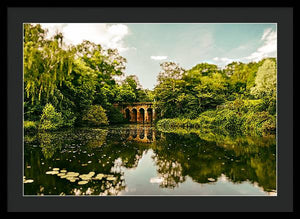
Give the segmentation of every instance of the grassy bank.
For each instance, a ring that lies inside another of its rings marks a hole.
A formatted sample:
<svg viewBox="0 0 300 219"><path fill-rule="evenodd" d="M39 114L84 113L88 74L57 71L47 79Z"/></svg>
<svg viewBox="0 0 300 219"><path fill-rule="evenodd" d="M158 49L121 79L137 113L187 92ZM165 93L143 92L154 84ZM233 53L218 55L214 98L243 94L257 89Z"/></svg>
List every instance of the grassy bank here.
<svg viewBox="0 0 300 219"><path fill-rule="evenodd" d="M226 134L237 135L235 134L254 135L258 135L263 136L277 133L276 132L276 117L272 115L267 111L263 111L264 107L264 103L262 101L252 100L238 100L236 101L228 102L224 105L220 106L215 110L211 110L203 112L195 119L179 118L167 119L163 119L157 122L157 126L160 128L187 128L206 129L217 130L222 132Z"/></svg>

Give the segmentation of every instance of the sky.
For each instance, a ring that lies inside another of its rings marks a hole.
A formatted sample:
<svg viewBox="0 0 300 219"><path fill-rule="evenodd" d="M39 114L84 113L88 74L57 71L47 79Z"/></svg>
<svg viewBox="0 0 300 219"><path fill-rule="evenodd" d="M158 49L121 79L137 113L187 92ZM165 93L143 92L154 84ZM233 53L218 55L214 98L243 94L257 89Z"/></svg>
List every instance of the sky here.
<svg viewBox="0 0 300 219"><path fill-rule="evenodd" d="M277 27L275 23L213 23L124 23L42 23L42 28L47 28L49 37L58 31L62 32L65 38L65 43L75 45L80 43L84 40L88 40L98 44L107 49L108 48L118 49L120 54L127 59L127 63L125 72L125 76L132 75L137 76L143 88L153 89L156 84L157 75L161 70L160 63L167 61L171 61L175 62L185 69L189 69L198 64L205 62L215 64L221 68L233 61L249 62L254 61L258 61L265 57L277 57Z"/></svg>

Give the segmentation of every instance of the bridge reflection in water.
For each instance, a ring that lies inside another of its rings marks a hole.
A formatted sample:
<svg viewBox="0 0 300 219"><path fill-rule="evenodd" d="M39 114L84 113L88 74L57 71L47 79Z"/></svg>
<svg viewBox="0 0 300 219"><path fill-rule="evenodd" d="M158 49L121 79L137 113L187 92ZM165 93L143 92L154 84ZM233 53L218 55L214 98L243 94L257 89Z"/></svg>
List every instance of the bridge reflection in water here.
<svg viewBox="0 0 300 219"><path fill-rule="evenodd" d="M126 137L128 141L135 141L143 143L151 143L156 141L156 131L149 126L137 126L133 128L130 128L126 134Z"/></svg>

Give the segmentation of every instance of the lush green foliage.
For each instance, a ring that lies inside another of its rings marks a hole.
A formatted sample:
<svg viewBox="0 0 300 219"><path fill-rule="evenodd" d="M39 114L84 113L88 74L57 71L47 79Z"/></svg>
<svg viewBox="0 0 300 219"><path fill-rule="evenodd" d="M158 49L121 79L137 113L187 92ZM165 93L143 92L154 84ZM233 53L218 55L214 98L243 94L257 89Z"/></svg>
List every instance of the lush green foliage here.
<svg viewBox="0 0 300 219"><path fill-rule="evenodd" d="M48 105L47 103L43 110L40 121L39 125L39 129L42 130L55 130L63 126L63 120L62 116L60 112L56 112L55 108L49 103Z"/></svg>
<svg viewBox="0 0 300 219"><path fill-rule="evenodd" d="M134 75L131 75L126 77L122 84L119 88L119 91L116 97L115 102L122 103L122 102L126 103L139 102L144 102L153 101L153 96L151 91L142 89L142 87L139 82L138 78Z"/></svg>
<svg viewBox="0 0 300 219"><path fill-rule="evenodd" d="M24 130L29 131L36 131L37 130L37 126L38 126L37 122L31 121L24 121Z"/></svg>
<svg viewBox="0 0 300 219"><path fill-rule="evenodd" d="M158 117L163 120L158 122L158 126L171 127L183 127L208 128L221 129L231 134L235 133L260 134L274 133L276 130L276 60L273 58L268 58L256 63L252 62L247 64L235 62L229 64L223 69L219 69L216 65L205 63L199 64L189 70L183 69L175 63L167 62L162 64L162 70L158 77L158 84L155 88L154 98L158 113Z"/></svg>
<svg viewBox="0 0 300 219"><path fill-rule="evenodd" d="M273 96L277 95L276 94L276 88L277 79L276 68L276 64L277 63L272 60L265 60L262 66L258 69L256 78L255 79L255 85L251 90L252 94L253 94L258 97Z"/></svg>
<svg viewBox="0 0 300 219"><path fill-rule="evenodd" d="M194 119L179 118L169 119L162 119L157 123L158 127L170 128L174 127L191 128L210 129L227 134L233 135L240 134L260 135L275 134L276 128L276 120L275 116L270 114L266 111L263 111L264 107L264 104L262 100L248 100L236 99L238 100L227 102L226 104L219 107L215 110L208 110L200 114L198 118Z"/></svg>
<svg viewBox="0 0 300 219"><path fill-rule="evenodd" d="M92 105L87 111L83 117L83 120L88 122L89 124L97 126L102 125L106 125L108 124L108 120L106 114L105 115L105 110L99 105Z"/></svg>
<svg viewBox="0 0 300 219"><path fill-rule="evenodd" d="M106 110L108 118L112 120L111 123L123 122L119 113L112 109L113 103L144 101L151 101L153 98L151 91L145 90L139 85L138 78L134 76L128 76L123 82L117 79L124 74L126 59L119 55L118 51L110 49L105 50L101 46L88 41L84 41L80 44L75 46L67 46L64 42L64 38L62 34L58 33L51 38L46 37L47 30L42 29L40 25L24 24L24 115L24 119L30 121L39 121L44 107L49 103L61 114L63 123L61 127L71 127L75 125L82 125L83 114L93 105L100 105Z"/></svg>
<svg viewBox="0 0 300 219"><path fill-rule="evenodd" d="M109 123L112 124L117 124L124 123L127 121L124 118L123 114L117 109L113 106L109 108L107 112L108 118Z"/></svg>
<svg viewBox="0 0 300 219"><path fill-rule="evenodd" d="M184 70L174 63L163 63L162 65L163 71L159 73L158 80L159 84L155 87L155 94L156 106L160 111L161 118L171 118L178 117L195 118L202 112L214 108L225 101L228 91L229 83L226 77L219 68L215 65L205 63L197 65L189 70Z"/></svg>

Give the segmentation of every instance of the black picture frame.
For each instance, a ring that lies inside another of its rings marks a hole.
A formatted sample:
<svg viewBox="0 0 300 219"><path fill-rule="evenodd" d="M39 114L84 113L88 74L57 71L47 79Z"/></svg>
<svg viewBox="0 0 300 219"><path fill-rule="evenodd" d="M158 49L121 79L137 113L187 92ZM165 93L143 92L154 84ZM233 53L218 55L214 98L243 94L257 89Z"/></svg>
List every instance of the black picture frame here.
<svg viewBox="0 0 300 219"><path fill-rule="evenodd" d="M38 7L34 4L24 5L24 3L17 4L7 4L5 9L7 37L6 51L7 59L6 68L7 76L7 144L2 156L3 166L6 166L6 188L3 192L7 199L6 212L13 212L99 212L184 212L247 212L251 211L260 212L290 212L294 210L293 200L294 196L293 185L293 66L293 7L289 5L284 7L213 7L213 5L202 7L111 7L104 6L90 7L74 5L77 7L61 7L56 3L50 7L46 6ZM23 95L22 58L22 26L23 22L32 22L87 23L96 22L111 23L150 22L154 23L167 22L193 23L210 22L227 23L234 22L245 23L252 22L277 23L278 31L278 133L278 175L278 195L274 197L173 197L40 197L22 197L22 185L23 181L22 168L23 126L22 121Z"/></svg>

